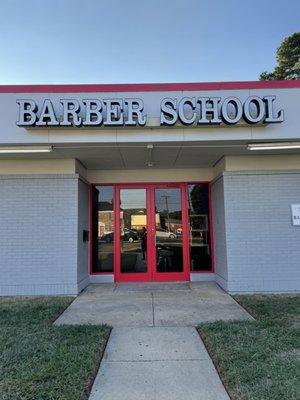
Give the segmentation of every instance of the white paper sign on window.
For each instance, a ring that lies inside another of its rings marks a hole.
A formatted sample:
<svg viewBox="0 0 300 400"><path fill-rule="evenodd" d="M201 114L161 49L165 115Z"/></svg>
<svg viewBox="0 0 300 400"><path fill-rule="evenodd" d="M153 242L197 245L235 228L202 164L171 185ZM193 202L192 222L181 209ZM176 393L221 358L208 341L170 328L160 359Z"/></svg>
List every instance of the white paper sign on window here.
<svg viewBox="0 0 300 400"><path fill-rule="evenodd" d="M291 205L292 215L292 222L293 226L300 226L300 204L293 204Z"/></svg>

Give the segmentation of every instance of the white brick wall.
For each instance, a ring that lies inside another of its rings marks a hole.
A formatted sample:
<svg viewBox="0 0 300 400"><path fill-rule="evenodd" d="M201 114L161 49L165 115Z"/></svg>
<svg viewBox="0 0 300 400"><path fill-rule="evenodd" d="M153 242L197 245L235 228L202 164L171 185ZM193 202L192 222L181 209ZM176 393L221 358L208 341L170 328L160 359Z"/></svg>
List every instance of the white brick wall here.
<svg viewBox="0 0 300 400"><path fill-rule="evenodd" d="M75 294L78 290L77 284L79 280L77 276L78 252L78 175L38 175L30 176L23 176L0 176L0 295L29 295L52 294ZM84 275L80 274L80 279Z"/></svg>
<svg viewBox="0 0 300 400"><path fill-rule="evenodd" d="M0 176L0 295L77 294L88 282L88 243L82 243L82 229L88 229L88 186L75 175L25 175L23 176ZM226 172L212 184L215 269L216 281L227 290L231 292L287 292L300 290L300 227L292 227L290 205L294 203L300 203L300 172Z"/></svg>
<svg viewBox="0 0 300 400"><path fill-rule="evenodd" d="M225 221L226 228L224 232L226 243L228 291L233 292L291 292L300 290L300 228L292 226L290 204L295 203L300 203L300 171L280 172L225 172L223 178L224 189ZM225 267L219 265L223 256L218 247L217 241L220 234L217 229L217 237L215 231L215 255L217 262L217 268L221 269ZM217 224L218 211L214 218L214 228ZM214 209L218 208L218 203L214 205Z"/></svg>

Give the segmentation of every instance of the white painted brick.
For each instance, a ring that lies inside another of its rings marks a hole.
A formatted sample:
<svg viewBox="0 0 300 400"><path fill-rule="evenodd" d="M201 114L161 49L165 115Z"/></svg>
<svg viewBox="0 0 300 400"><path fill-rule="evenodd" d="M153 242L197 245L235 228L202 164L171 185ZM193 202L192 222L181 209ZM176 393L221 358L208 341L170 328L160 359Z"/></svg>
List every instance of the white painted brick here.
<svg viewBox="0 0 300 400"><path fill-rule="evenodd" d="M216 272L227 280L228 290L232 292L287 292L300 291L300 228L292 226L290 205L294 203L300 203L300 172L276 172L227 172L213 184L214 224L215 254ZM222 224L218 223L219 215L224 208ZM217 243L220 239L223 243L222 247ZM218 193L223 190L223 195Z"/></svg>
<svg viewBox="0 0 300 400"><path fill-rule="evenodd" d="M87 186L74 175L63 175L49 176L37 175L31 176L0 176L0 295L76 294L78 290L78 283L88 276L87 263L87 244L82 244L82 234L78 234L83 228L87 229ZM79 252L83 253L79 260L78 256Z"/></svg>

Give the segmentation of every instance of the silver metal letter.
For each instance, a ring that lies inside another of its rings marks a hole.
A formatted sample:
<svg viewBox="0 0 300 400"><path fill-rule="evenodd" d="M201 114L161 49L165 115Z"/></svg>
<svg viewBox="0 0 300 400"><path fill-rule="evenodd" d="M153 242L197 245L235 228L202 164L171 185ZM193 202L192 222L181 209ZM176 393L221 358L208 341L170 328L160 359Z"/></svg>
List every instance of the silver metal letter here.
<svg viewBox="0 0 300 400"><path fill-rule="evenodd" d="M53 106L50 100L46 99L43 104L40 116L36 123L36 126L58 126L60 122L58 122L54 111Z"/></svg>
<svg viewBox="0 0 300 400"><path fill-rule="evenodd" d="M144 107L143 100L137 98L131 99L130 100L129 98L124 100L124 103L127 104L128 108L128 118L125 123L126 126L136 126L137 124L140 126L144 126L146 123L146 115L142 114ZM137 121L133 119L134 114L137 118Z"/></svg>
<svg viewBox="0 0 300 400"><path fill-rule="evenodd" d="M123 100L121 99L107 99L103 100L103 103L106 104L106 120L103 125L109 126L113 125L114 126L119 126L124 124L123 107Z"/></svg>
<svg viewBox="0 0 300 400"><path fill-rule="evenodd" d="M82 100L83 104L86 106L86 111L85 118L82 123L82 125L87 126L94 126L101 125L103 121L102 115L101 112L102 108L102 104L100 100L96 99L86 99Z"/></svg>
<svg viewBox="0 0 300 400"><path fill-rule="evenodd" d="M210 97L212 98L204 97L200 97L196 100L200 105L200 119L198 120L198 124L219 124L221 123L221 119L219 117L218 104L222 98L218 97ZM209 115L213 116L209 119L206 117Z"/></svg>
<svg viewBox="0 0 300 400"><path fill-rule="evenodd" d="M221 117L224 123L227 124L235 124L239 122L242 117L243 111L243 107L241 102L238 98L234 97L227 97L223 102L221 108ZM235 110L235 115L233 115L229 112L228 107L231 103Z"/></svg>
<svg viewBox="0 0 300 400"><path fill-rule="evenodd" d="M17 121L17 125L20 126L34 126L36 122L37 117L36 115L37 107L36 103L32 100L28 100L23 99L19 100L16 100L17 104L19 104L19 120Z"/></svg>
<svg viewBox="0 0 300 400"><path fill-rule="evenodd" d="M61 126L69 126L73 125L76 126L80 126L82 122L82 118L77 114L80 112L80 105L78 101L79 100L71 99L73 100L67 99L63 99L59 101L63 106L63 119L60 123Z"/></svg>
<svg viewBox="0 0 300 400"><path fill-rule="evenodd" d="M178 105L178 115L181 122L185 125L190 125L194 123L196 119L196 110L195 112L196 106L196 99L195 97L191 98L185 97L180 100L180 101ZM188 119L185 112L186 105L190 106L192 110L192 114Z"/></svg>
<svg viewBox="0 0 300 400"><path fill-rule="evenodd" d="M266 107L266 117L264 122L267 123L280 123L284 121L284 110L281 109L277 114L277 116L274 115L274 110L273 103L276 98L276 96L272 95L274 96L264 96L263 99L265 101Z"/></svg>
<svg viewBox="0 0 300 400"><path fill-rule="evenodd" d="M176 99L167 98L163 99L161 103L160 124L162 125L166 125L171 126L176 124L178 117L176 109L177 105L177 99Z"/></svg>
<svg viewBox="0 0 300 400"><path fill-rule="evenodd" d="M244 104L243 111L244 119L250 124L255 124L262 121L265 116L265 104L263 100L260 97L256 96L251 96L246 99L246 100ZM257 111L257 115L253 116L250 109L252 103L253 104L255 105Z"/></svg>

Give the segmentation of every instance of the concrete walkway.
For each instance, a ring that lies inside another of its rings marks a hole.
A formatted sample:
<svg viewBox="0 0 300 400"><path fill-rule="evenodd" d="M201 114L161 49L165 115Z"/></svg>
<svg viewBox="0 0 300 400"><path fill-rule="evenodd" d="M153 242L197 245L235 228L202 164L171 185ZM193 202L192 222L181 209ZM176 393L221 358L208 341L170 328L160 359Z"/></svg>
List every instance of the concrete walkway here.
<svg viewBox="0 0 300 400"><path fill-rule="evenodd" d="M90 400L230 400L223 386L208 354L195 328L187 327L135 327L133 328L114 328L110 338L97 376L92 389Z"/></svg>
<svg viewBox="0 0 300 400"><path fill-rule="evenodd" d="M202 322L208 322L218 320L230 320L251 319L250 315L230 296L222 290L219 286L212 282L191 283L172 283L165 284L161 283L145 284L101 284L88 286L74 301L57 320L55 324L107 324L113 327L154 326L195 326Z"/></svg>
<svg viewBox="0 0 300 400"><path fill-rule="evenodd" d="M114 326L90 395L90 400L230 400L224 388L213 364L194 326L205 321L240 319L252 319L250 315L214 283L175 283L173 284L153 284L91 285L79 296L59 318L54 324L82 324L89 323L96 324L105 323Z"/></svg>

